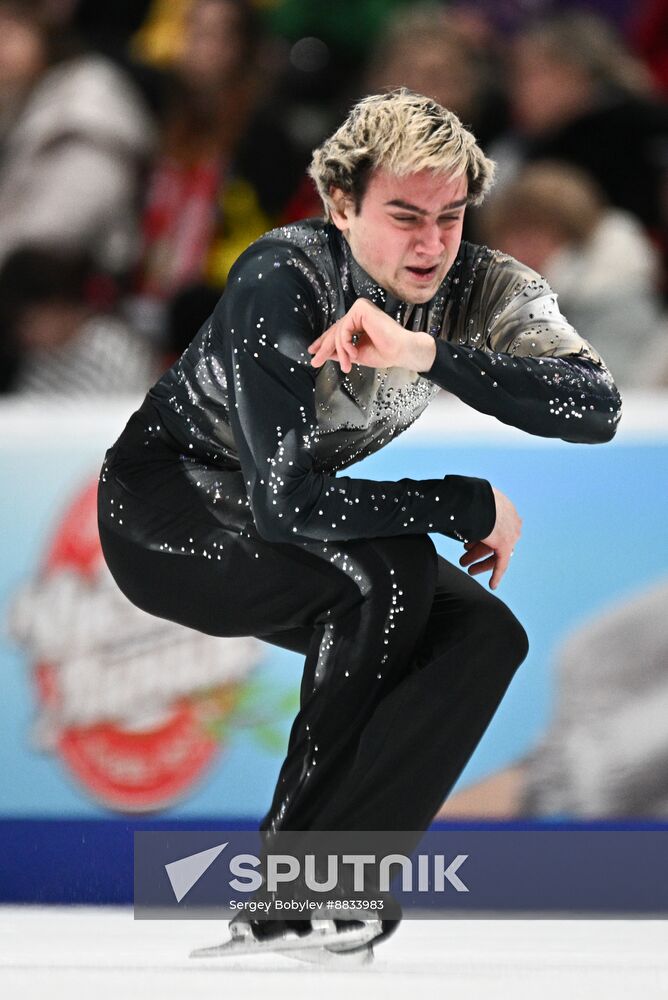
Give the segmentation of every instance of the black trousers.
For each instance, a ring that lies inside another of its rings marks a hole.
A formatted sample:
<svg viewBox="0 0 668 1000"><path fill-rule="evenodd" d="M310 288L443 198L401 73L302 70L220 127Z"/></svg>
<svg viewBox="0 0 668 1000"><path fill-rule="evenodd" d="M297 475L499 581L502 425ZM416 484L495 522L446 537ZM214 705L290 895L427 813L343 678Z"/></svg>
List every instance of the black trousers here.
<svg viewBox="0 0 668 1000"><path fill-rule="evenodd" d="M300 704L271 805L261 825L268 838L277 830L426 830L480 740L528 648L525 631L505 605L470 576L437 555L429 536L401 536L314 546L313 552L296 545L271 543L219 529L219 543L206 553L156 551L100 525L101 540L106 561L122 592L143 610L215 636L252 635L305 655Z"/></svg>

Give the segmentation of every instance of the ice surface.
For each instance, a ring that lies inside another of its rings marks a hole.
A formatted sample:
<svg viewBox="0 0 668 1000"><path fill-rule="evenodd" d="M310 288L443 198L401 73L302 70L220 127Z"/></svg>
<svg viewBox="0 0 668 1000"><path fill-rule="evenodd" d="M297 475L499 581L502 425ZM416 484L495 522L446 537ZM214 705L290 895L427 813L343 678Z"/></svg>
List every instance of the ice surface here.
<svg viewBox="0 0 668 1000"><path fill-rule="evenodd" d="M133 1000L139 998L150 1000L303 1000L419 1000L430 997L457 1000L552 1000L654 998L668 997L668 955L665 920L522 919L405 920L395 935L377 948L375 964L363 969L323 970L283 956L255 956L233 959L189 960L189 950L227 938L224 921L134 921L131 909L79 907L0 907L0 996L9 1000L79 1000Z"/></svg>

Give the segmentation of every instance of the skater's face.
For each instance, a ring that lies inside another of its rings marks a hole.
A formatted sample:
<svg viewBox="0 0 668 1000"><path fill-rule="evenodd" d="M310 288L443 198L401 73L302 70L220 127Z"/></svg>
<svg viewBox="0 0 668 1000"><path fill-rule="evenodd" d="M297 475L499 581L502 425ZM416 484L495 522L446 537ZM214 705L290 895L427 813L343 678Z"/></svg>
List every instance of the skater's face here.
<svg viewBox="0 0 668 1000"><path fill-rule="evenodd" d="M413 303L426 303L433 297L454 261L460 244L467 192L466 175L455 178L425 170L399 178L379 168L371 176L358 213L352 200L337 188L333 192L332 221L345 235L355 259L374 281L401 300Z"/></svg>

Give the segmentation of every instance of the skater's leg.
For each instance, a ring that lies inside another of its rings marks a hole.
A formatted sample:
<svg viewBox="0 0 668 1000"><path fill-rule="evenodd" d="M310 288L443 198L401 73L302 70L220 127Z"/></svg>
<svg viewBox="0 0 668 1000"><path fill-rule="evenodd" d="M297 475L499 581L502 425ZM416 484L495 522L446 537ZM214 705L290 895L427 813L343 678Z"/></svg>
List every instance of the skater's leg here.
<svg viewBox="0 0 668 1000"><path fill-rule="evenodd" d="M346 608L362 601L358 585L326 561L296 546L268 543L256 536L237 534L215 526L197 530L201 540L193 551L165 551L118 534L100 525L100 538L106 562L119 587L132 603L149 613L213 636L244 636L273 634L271 641L302 651L318 622L326 620L330 606Z"/></svg>
<svg viewBox="0 0 668 1000"><path fill-rule="evenodd" d="M409 675L382 701L362 734L353 766L333 797L313 821L318 828L425 831L466 764L482 736L528 648L525 631L507 607L470 576L439 557L438 583L431 613Z"/></svg>
<svg viewBox="0 0 668 1000"><path fill-rule="evenodd" d="M287 755L280 773L272 804L260 827L270 835L274 830L312 830L314 814L330 800L341 783L354 758L360 735L381 700L403 679L424 630L433 598L436 573L436 559L433 545L425 535L371 540L338 546L332 551L340 554L339 565L358 582L362 596L360 603L350 608L333 607L325 625L316 628L306 660L301 691L301 708L293 723Z"/></svg>

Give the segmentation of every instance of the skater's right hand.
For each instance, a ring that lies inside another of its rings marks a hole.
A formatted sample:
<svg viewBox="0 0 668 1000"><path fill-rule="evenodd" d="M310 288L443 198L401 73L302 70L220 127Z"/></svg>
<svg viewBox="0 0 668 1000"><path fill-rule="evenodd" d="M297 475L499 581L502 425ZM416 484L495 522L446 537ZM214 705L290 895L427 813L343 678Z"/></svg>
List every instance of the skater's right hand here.
<svg viewBox="0 0 668 1000"><path fill-rule="evenodd" d="M353 364L374 368L397 367L417 372L428 371L433 365L436 354L434 338L427 333L407 330L377 306L365 298L358 298L345 315L308 346L307 350L314 355L310 362L312 366L319 367L329 360L337 361L344 373L350 372Z"/></svg>
<svg viewBox="0 0 668 1000"><path fill-rule="evenodd" d="M490 589L496 589L508 566L516 544L520 536L522 522L512 502L502 493L492 486L496 507L496 519L492 532L482 541L465 543L466 552L459 560L461 567L470 567L468 571L470 575L475 575L491 570Z"/></svg>

